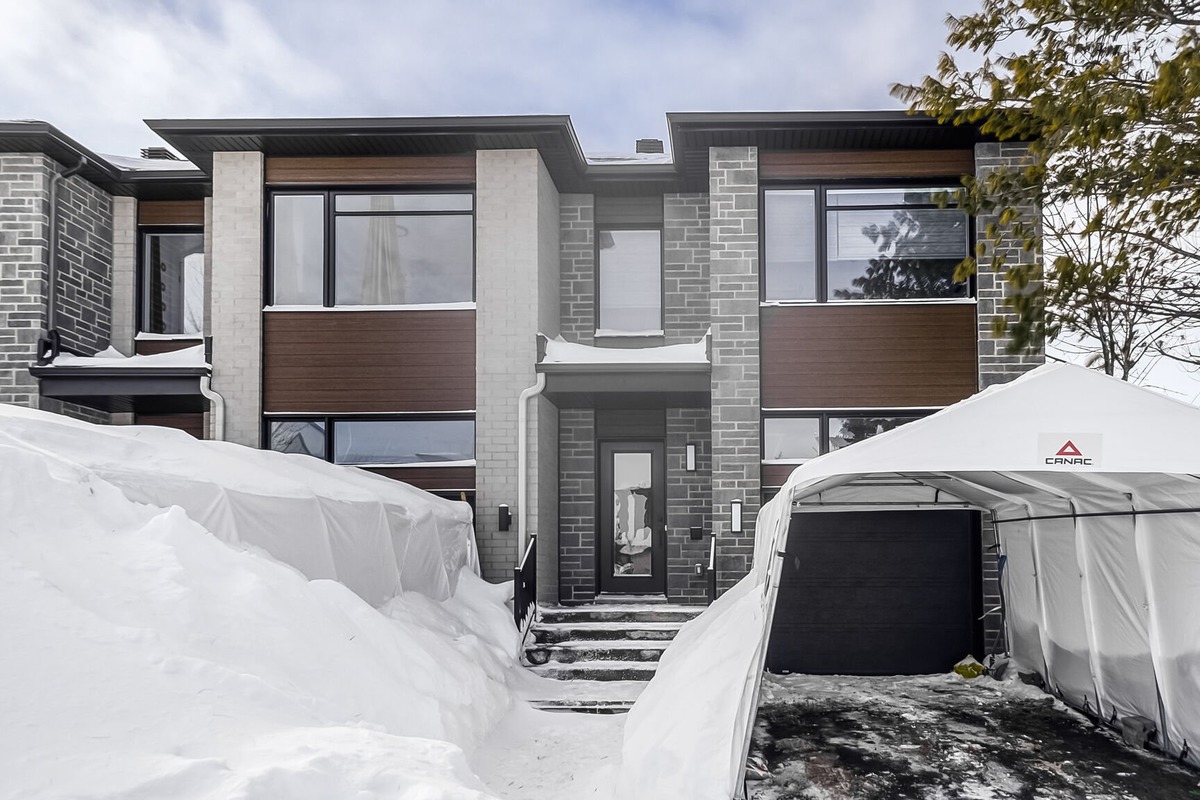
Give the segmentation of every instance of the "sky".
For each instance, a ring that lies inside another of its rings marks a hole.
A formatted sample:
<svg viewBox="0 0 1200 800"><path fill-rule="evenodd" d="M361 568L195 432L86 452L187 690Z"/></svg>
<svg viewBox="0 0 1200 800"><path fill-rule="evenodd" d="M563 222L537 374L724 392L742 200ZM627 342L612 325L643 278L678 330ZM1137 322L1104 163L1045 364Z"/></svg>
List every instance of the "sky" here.
<svg viewBox="0 0 1200 800"><path fill-rule="evenodd" d="M569 114L586 153L630 152L637 138L666 138L666 111L827 110L903 108L887 91L893 82L914 82L933 70L945 43L945 15L970 13L976 0L562 0L0 0L0 53L0 119L41 119L97 152L130 155L159 141L140 120L151 118L406 116L517 114Z"/></svg>

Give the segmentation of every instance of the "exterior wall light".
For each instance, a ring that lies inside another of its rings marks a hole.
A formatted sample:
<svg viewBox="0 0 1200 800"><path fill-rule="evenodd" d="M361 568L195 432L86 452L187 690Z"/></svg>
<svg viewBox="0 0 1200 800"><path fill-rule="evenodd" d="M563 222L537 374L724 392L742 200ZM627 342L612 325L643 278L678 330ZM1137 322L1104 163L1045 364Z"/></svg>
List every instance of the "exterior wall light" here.
<svg viewBox="0 0 1200 800"><path fill-rule="evenodd" d="M742 515L743 507L743 500L736 499L731 502L731 522L730 529L732 533L743 533L743 519Z"/></svg>
<svg viewBox="0 0 1200 800"><path fill-rule="evenodd" d="M510 530L511 522L511 516L509 506L506 504L499 504L499 531L505 532Z"/></svg>
<svg viewBox="0 0 1200 800"><path fill-rule="evenodd" d="M696 458L697 448L696 444L688 443L686 446L685 470L689 472L696 472Z"/></svg>

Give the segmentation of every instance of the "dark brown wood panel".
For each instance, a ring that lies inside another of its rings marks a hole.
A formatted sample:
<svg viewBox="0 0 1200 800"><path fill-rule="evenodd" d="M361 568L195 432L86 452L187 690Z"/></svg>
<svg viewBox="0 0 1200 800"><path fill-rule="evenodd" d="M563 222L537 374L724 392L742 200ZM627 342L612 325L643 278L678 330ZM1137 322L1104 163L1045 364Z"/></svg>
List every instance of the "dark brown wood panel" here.
<svg viewBox="0 0 1200 800"><path fill-rule="evenodd" d="M405 467L403 468L369 468L368 471L427 490L452 490L475 491L475 467Z"/></svg>
<svg viewBox="0 0 1200 800"><path fill-rule="evenodd" d="M973 304L854 305L842 306L833 304L762 308L762 403L764 408L878 408L946 405L971 396L977 389L976 320Z"/></svg>
<svg viewBox="0 0 1200 800"><path fill-rule="evenodd" d="M765 152L760 154L759 167L760 180L853 178L953 178L974 172L973 151L968 149L954 150L874 150L787 152Z"/></svg>
<svg viewBox="0 0 1200 800"><path fill-rule="evenodd" d="M204 200L173 200L171 201L139 201L138 206L138 225L195 225L204 226Z"/></svg>
<svg viewBox="0 0 1200 800"><path fill-rule="evenodd" d="M177 429L189 434L198 439L204 439L204 413L198 412L196 413L162 414L136 414L134 420L136 425L152 425Z"/></svg>
<svg viewBox="0 0 1200 800"><path fill-rule="evenodd" d="M312 312L265 312L263 327L263 377L264 411L317 413L461 411L475 409L475 310L432 310L428 311Z"/></svg>
<svg viewBox="0 0 1200 800"><path fill-rule="evenodd" d="M473 184L475 180L475 157L471 155L455 156L349 157L267 157L265 167L266 183L271 184L356 184Z"/></svg>
<svg viewBox="0 0 1200 800"><path fill-rule="evenodd" d="M762 464L761 486L766 487L780 487L797 467L799 465L793 464Z"/></svg>
<svg viewBox="0 0 1200 800"><path fill-rule="evenodd" d="M202 344L202 339L174 340L140 340L135 341L135 351L137 355L152 355L169 352L173 352Z"/></svg>

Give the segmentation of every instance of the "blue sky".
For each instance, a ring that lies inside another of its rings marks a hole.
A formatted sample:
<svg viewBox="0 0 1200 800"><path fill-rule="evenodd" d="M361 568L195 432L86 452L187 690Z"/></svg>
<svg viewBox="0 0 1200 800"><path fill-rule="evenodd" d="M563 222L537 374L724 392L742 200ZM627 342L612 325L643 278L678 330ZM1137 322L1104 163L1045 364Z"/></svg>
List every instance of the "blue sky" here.
<svg viewBox="0 0 1200 800"><path fill-rule="evenodd" d="M537 113L570 114L587 152L630 151L636 137L664 137L666 111L900 108L887 92L892 81L914 81L933 69L944 42L946 13L969 13L979 0L756 0L752 2L661 0L657 2L548 0L335 0L0 0L0 51L6 54L0 77L0 118L48 120L95 151L128 154L157 141L140 120L163 117L377 116Z"/></svg>

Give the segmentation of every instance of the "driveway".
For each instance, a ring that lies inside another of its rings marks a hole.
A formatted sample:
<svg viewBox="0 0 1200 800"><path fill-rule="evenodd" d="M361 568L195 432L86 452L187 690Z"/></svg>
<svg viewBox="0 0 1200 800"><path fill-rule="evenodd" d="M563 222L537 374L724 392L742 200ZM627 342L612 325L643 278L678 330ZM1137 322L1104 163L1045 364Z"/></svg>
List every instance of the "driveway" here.
<svg viewBox="0 0 1200 800"><path fill-rule="evenodd" d="M1100 728L1036 689L1016 682L998 682L986 677L968 681L955 675L886 678L767 676L764 683L755 740L770 764L770 778L749 784L752 800L811 798L815 800L892 800L896 798L998 800L1009 798L1024 800L1185 800L1200 798L1200 773L1145 752L1130 749L1112 732Z"/></svg>

